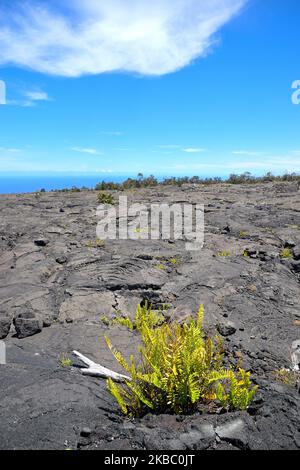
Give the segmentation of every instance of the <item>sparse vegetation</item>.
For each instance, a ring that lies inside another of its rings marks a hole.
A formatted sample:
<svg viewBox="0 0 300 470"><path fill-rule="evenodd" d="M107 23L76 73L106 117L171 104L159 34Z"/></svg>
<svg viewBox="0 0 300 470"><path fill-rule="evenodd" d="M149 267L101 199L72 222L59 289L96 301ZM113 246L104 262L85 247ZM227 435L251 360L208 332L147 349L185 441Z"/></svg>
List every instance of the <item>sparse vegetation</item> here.
<svg viewBox="0 0 300 470"><path fill-rule="evenodd" d="M290 248L285 248L281 251L280 256L280 257L284 259L288 259L292 257L292 252Z"/></svg>
<svg viewBox="0 0 300 470"><path fill-rule="evenodd" d="M292 387L296 387L298 383L299 379L299 374L295 371L284 368L274 372L275 379L280 382L284 383L284 384Z"/></svg>
<svg viewBox="0 0 300 470"><path fill-rule="evenodd" d="M296 173L288 173L281 176L272 175L269 171L266 175L259 177L254 176L247 172L240 174L231 174L226 180L219 177L206 178L202 178L198 176L188 177L189 176L179 177L169 177L159 180L152 175L145 177L140 173L136 178L127 178L123 183L107 182L103 181L97 184L95 188L97 190L130 190L140 188L154 187L158 185L167 186L181 186L184 184L198 184L211 185L223 183L232 184L252 184L278 182L300 182L300 176Z"/></svg>
<svg viewBox="0 0 300 470"><path fill-rule="evenodd" d="M157 265L156 264L156 268L163 271L165 270L165 268L164 264L161 263Z"/></svg>
<svg viewBox="0 0 300 470"><path fill-rule="evenodd" d="M89 240L86 242L86 246L89 248L100 248L104 246L105 245L105 241L101 239L96 239L96 241L95 242L91 240Z"/></svg>
<svg viewBox="0 0 300 470"><path fill-rule="evenodd" d="M65 355L64 354L60 357L59 361L61 366L65 368L67 367L71 367L73 363L72 364L72 360Z"/></svg>
<svg viewBox="0 0 300 470"><path fill-rule="evenodd" d="M100 192L98 195L98 203L101 204L113 205L115 204L115 200L112 194L103 192Z"/></svg>
<svg viewBox="0 0 300 470"><path fill-rule="evenodd" d="M216 177L204 178L197 176L169 177L159 180L153 175L146 177L140 174L135 178L128 178L124 181L120 183L103 181L98 183L94 188L83 186L81 188L74 186L72 188L54 189L48 192L76 192L93 190L102 191L114 190L117 191L133 191L139 188L151 188L159 185L166 186L177 186L181 187L184 184L191 184L214 185L223 183L228 184L253 184L279 182L293 182L300 183L300 175L296 173L287 173L280 176L276 176L269 172L263 176L257 177L248 172L240 174L232 174L227 178ZM40 192L47 192L43 188Z"/></svg>
<svg viewBox="0 0 300 470"><path fill-rule="evenodd" d="M218 252L218 256L221 257L230 257L231 255L231 253L227 251L220 251L222 252Z"/></svg>
<svg viewBox="0 0 300 470"><path fill-rule="evenodd" d="M242 238L247 238L249 235L250 234L246 231L240 231L239 233L239 237Z"/></svg>
<svg viewBox="0 0 300 470"><path fill-rule="evenodd" d="M107 326L115 326L117 325L124 326L130 330L137 329L140 323L140 319L143 315L144 309L148 310L147 304L143 307L139 306L138 309L135 320L132 320L127 316L122 315L120 311L119 314L120 315L109 321L108 316L102 315L100 319ZM162 311L167 310L170 306L166 304L162 304L162 308L159 310L151 310L149 321L150 321L151 325L156 326L161 325L165 320Z"/></svg>
<svg viewBox="0 0 300 470"><path fill-rule="evenodd" d="M105 315L101 315L100 319L103 324L107 326L109 326L111 323L107 316Z"/></svg>
<svg viewBox="0 0 300 470"><path fill-rule="evenodd" d="M106 342L117 360L132 378L123 384L117 384L111 379L107 380L108 388L117 401L123 413L135 416L143 414L150 410L156 413L192 413L202 408L222 410L246 409L258 387L251 385L250 373L240 368L236 370L224 368L223 363L224 350L222 340L217 336L214 341L210 338L206 338L203 329L203 307L200 308L196 320L190 319L186 324L170 323L159 323L151 308L138 306L135 323L136 328L141 337L142 344L139 350L140 356L138 360L131 355L129 364L120 352L115 349L107 337Z"/></svg>
<svg viewBox="0 0 300 470"><path fill-rule="evenodd" d="M133 330L134 328L134 324L131 320L130 318L121 316L120 317L116 317L112 322L112 325L117 325L124 326L130 330Z"/></svg>

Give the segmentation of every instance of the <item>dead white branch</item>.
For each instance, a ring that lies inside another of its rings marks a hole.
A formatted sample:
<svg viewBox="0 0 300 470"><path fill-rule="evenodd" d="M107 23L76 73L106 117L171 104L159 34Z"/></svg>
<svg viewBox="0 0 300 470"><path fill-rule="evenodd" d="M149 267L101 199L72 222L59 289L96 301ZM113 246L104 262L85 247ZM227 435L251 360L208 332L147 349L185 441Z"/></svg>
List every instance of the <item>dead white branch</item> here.
<svg viewBox="0 0 300 470"><path fill-rule="evenodd" d="M125 375L118 373L98 364L91 360L86 357L77 351L74 350L73 353L84 363L89 367L81 368L82 374L96 377L111 378L115 381L121 382L125 380L131 380L131 378Z"/></svg>

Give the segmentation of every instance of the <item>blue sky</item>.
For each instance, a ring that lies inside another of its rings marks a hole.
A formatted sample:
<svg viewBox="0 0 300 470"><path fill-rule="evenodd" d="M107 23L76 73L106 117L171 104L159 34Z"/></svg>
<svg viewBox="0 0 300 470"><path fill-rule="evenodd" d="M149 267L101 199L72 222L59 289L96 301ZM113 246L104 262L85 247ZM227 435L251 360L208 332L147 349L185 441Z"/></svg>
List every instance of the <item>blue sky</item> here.
<svg viewBox="0 0 300 470"><path fill-rule="evenodd" d="M300 78L299 56L300 48L300 2L296 0L167 0L113 0L109 2L98 0L65 0L63 10L58 0L0 0L0 79L6 82L6 105L0 105L0 174L60 174L73 173L106 175L139 173L162 175L227 175L233 172L249 171L258 175L270 170L276 174L286 171L300 171L300 106L292 103L292 83Z"/></svg>

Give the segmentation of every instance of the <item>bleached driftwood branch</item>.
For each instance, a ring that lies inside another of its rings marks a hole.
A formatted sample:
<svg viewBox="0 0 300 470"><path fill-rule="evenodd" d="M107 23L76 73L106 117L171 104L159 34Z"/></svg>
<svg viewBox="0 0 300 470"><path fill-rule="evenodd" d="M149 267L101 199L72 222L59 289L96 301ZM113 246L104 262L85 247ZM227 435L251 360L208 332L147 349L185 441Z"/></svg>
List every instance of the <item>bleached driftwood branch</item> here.
<svg viewBox="0 0 300 470"><path fill-rule="evenodd" d="M295 340L292 344L291 353L291 357L293 369L294 371L298 372L300 371L299 367L300 363L300 340Z"/></svg>
<svg viewBox="0 0 300 470"><path fill-rule="evenodd" d="M82 374L91 376L107 378L111 378L116 381L121 382L125 380L131 380L131 378L127 376L113 371L105 367L100 365L89 359L77 351L74 350L73 353L84 363L89 367L85 368L81 368L81 370Z"/></svg>

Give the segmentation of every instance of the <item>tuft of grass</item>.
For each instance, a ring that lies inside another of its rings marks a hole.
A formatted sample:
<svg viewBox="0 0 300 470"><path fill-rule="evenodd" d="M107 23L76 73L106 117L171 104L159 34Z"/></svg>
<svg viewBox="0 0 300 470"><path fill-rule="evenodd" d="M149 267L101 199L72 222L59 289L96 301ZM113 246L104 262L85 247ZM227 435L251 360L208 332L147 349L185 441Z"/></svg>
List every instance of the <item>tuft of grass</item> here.
<svg viewBox="0 0 300 470"><path fill-rule="evenodd" d="M110 340L106 338L107 344L116 359L130 377L124 384L116 384L112 379L108 379L107 383L109 391L115 398L124 414L138 416L151 411L157 413L190 413L200 410L203 406L209 409L227 410L246 409L257 390L257 386L253 386L250 379L250 373L241 368L233 369L226 369L223 365L224 350L222 341L218 335L215 339L205 337L203 326L203 306L200 307L196 320L190 319L186 324L170 323L158 324L151 308L147 306L138 306L135 323L137 331L141 338L140 355L137 360L132 354L128 363L121 353L115 349Z"/></svg>
<svg viewBox="0 0 300 470"><path fill-rule="evenodd" d="M220 251L222 252L218 252L218 256L221 257L230 257L231 255L231 253L227 251Z"/></svg>
<svg viewBox="0 0 300 470"><path fill-rule="evenodd" d="M107 326L109 326L111 323L107 316L105 315L101 315L100 319L103 324Z"/></svg>
<svg viewBox="0 0 300 470"><path fill-rule="evenodd" d="M105 245L105 241L101 239L97 238L95 242L91 240L88 240L86 243L86 247L91 248L100 248L104 246Z"/></svg>
<svg viewBox="0 0 300 470"><path fill-rule="evenodd" d="M174 257L175 258L171 258L170 261L170 262L172 265L176 265L178 263L178 259Z"/></svg>
<svg viewBox="0 0 300 470"><path fill-rule="evenodd" d="M98 195L98 203L101 204L114 205L116 201L115 200L112 194L103 192L100 192Z"/></svg>
<svg viewBox="0 0 300 470"><path fill-rule="evenodd" d="M119 325L124 326L130 330L133 330L134 328L134 324L129 317L121 317L123 316L115 318L112 322L112 325Z"/></svg>
<svg viewBox="0 0 300 470"><path fill-rule="evenodd" d="M285 248L281 251L280 256L280 257L284 259L288 259L292 257L292 250L289 248Z"/></svg>
<svg viewBox="0 0 300 470"><path fill-rule="evenodd" d="M299 374L295 371L294 371L287 369L281 368L283 369L278 370L274 372L275 379L279 382L284 383L284 384L292 387L296 387L298 383L299 379Z"/></svg>
<svg viewBox="0 0 300 470"><path fill-rule="evenodd" d="M256 293L258 289L257 289L256 285L252 284L251 284L247 286L247 289L249 292Z"/></svg>
<svg viewBox="0 0 300 470"><path fill-rule="evenodd" d="M245 231L240 231L239 233L239 237L241 238L245 238L249 236L249 232Z"/></svg>
<svg viewBox="0 0 300 470"><path fill-rule="evenodd" d="M160 270L165 270L165 266L161 263L161 264L156 265L156 268Z"/></svg>
<svg viewBox="0 0 300 470"><path fill-rule="evenodd" d="M71 359L64 355L62 355L59 360L61 366L66 368L67 367L71 367L73 363Z"/></svg>

